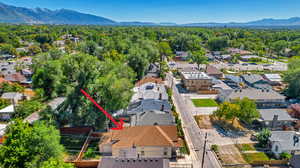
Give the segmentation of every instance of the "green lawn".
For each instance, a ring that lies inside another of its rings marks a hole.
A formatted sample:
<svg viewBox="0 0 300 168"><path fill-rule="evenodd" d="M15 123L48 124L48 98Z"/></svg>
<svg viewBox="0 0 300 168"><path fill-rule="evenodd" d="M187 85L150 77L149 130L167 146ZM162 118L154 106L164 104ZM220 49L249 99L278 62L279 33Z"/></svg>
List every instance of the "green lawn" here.
<svg viewBox="0 0 300 168"><path fill-rule="evenodd" d="M244 153L242 154L246 162L251 163L255 162L256 161L268 161L270 160L268 156L264 153L263 152L260 152L256 153Z"/></svg>
<svg viewBox="0 0 300 168"><path fill-rule="evenodd" d="M254 144L238 144L237 147L242 151L255 151L256 150L254 146L252 145Z"/></svg>
<svg viewBox="0 0 300 168"><path fill-rule="evenodd" d="M192 99L193 104L197 107L215 107L219 105L212 99Z"/></svg>

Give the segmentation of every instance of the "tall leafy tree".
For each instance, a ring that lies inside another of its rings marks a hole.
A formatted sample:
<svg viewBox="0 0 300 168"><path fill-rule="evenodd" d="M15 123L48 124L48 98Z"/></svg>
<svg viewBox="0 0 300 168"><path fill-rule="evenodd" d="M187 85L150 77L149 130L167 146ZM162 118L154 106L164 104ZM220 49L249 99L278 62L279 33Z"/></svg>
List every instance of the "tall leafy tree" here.
<svg viewBox="0 0 300 168"><path fill-rule="evenodd" d="M205 51L202 47L200 50L196 51L191 54L191 60L195 63L197 64L199 71L200 69L200 65L202 64L206 64L208 61L208 59L205 55Z"/></svg>
<svg viewBox="0 0 300 168"><path fill-rule="evenodd" d="M51 158L59 160L62 160L64 149L62 145L60 145L60 139L59 132L52 126L41 123L35 123L32 127L27 123L25 123L21 120L16 120L9 126L3 146L0 147L1 152L0 155L0 165L4 168L17 168L21 167L26 168L31 168L33 164L38 168L42 166L45 161L49 161Z"/></svg>

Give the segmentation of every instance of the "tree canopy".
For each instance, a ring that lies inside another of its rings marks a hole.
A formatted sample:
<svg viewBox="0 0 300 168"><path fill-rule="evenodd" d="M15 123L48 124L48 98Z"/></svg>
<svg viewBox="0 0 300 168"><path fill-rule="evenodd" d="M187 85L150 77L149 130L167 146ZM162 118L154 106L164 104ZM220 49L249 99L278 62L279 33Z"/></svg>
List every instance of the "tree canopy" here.
<svg viewBox="0 0 300 168"><path fill-rule="evenodd" d="M38 168L48 166L55 160L58 162L62 162L64 147L60 143L60 137L58 132L53 126L47 125L43 123L36 123L32 126L20 120L17 120L10 124L6 134L6 138L2 146L0 146L1 153L0 154L0 165L6 168L20 168L18 167L31 168L36 167ZM47 163L50 162L50 164Z"/></svg>

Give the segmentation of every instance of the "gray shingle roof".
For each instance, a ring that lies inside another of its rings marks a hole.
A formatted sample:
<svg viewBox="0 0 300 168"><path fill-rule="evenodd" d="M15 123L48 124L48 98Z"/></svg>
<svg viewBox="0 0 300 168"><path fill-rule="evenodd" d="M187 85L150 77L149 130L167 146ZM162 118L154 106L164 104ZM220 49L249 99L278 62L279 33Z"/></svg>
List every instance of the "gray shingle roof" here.
<svg viewBox="0 0 300 168"><path fill-rule="evenodd" d="M225 78L230 80L236 83L242 83L243 82L241 78L239 76L231 75L225 75Z"/></svg>
<svg viewBox="0 0 300 168"><path fill-rule="evenodd" d="M130 104L127 109L124 110L120 110L113 114L115 116L122 116L135 115L135 114L147 111L156 110L158 111L171 112L171 107L170 103L166 100L162 100L146 99L148 100L143 100L133 103Z"/></svg>
<svg viewBox="0 0 300 168"><path fill-rule="evenodd" d="M1 97L1 98L6 99L13 100L11 99L20 100L23 98L23 94L16 92L6 92L8 93L3 93Z"/></svg>
<svg viewBox="0 0 300 168"><path fill-rule="evenodd" d="M66 99L65 97L59 97L57 98L56 98L50 101L47 105L50 106L52 110L58 109L56 108L63 103Z"/></svg>
<svg viewBox="0 0 300 168"><path fill-rule="evenodd" d="M173 125L175 124L175 120L172 114L167 112L158 111L154 110L150 111L144 112L142 112L135 115L131 117L131 126L135 126L150 125Z"/></svg>
<svg viewBox="0 0 300 168"><path fill-rule="evenodd" d="M255 74L244 74L246 75L241 75L241 76L244 80L245 82L249 82L247 83L253 84L257 82L264 81L266 82L261 75Z"/></svg>
<svg viewBox="0 0 300 168"><path fill-rule="evenodd" d="M278 117L278 120L285 121L293 121L298 120L293 118L287 113L286 109L260 109L259 111L261 115L261 119L267 121L272 121L275 115L279 116Z"/></svg>
<svg viewBox="0 0 300 168"><path fill-rule="evenodd" d="M247 97L250 99L255 100L280 100L285 99L285 96L282 95L272 90L266 90L250 88L246 88L248 89L240 89L229 91L232 92L226 95L227 99L231 99L231 100L240 98L241 99Z"/></svg>
<svg viewBox="0 0 300 168"><path fill-rule="evenodd" d="M272 142L277 142L279 143L282 150L288 150L286 151L295 150L300 150L300 142L295 144L294 141L294 137L296 136L300 137L295 131L272 131L272 134L270 138L268 139Z"/></svg>
<svg viewBox="0 0 300 168"><path fill-rule="evenodd" d="M168 100L168 96L166 92L165 86L161 84L149 83L145 83L139 87L135 87L134 90L135 93L134 94L132 97L131 102L139 101L140 100L153 99L157 99L157 100L161 98L161 100Z"/></svg>
<svg viewBox="0 0 300 168"><path fill-rule="evenodd" d="M102 158L98 166L98 168L169 168L169 160L167 159L157 159L145 158L135 159L109 158Z"/></svg>

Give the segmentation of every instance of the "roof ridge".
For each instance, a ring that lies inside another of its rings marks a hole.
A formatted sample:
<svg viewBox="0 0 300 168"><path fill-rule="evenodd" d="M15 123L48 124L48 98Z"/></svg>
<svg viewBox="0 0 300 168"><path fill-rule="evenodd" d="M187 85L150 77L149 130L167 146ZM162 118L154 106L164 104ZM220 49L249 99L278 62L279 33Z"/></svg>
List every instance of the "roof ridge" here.
<svg viewBox="0 0 300 168"><path fill-rule="evenodd" d="M172 140L160 126L155 126L155 127L163 136L165 138L170 142L172 146L175 146L174 142Z"/></svg>

